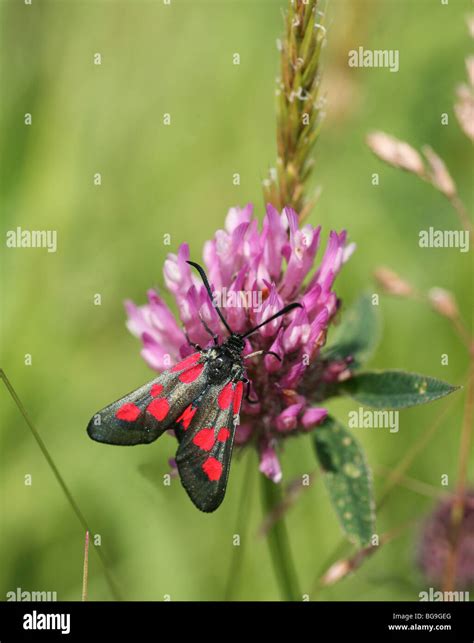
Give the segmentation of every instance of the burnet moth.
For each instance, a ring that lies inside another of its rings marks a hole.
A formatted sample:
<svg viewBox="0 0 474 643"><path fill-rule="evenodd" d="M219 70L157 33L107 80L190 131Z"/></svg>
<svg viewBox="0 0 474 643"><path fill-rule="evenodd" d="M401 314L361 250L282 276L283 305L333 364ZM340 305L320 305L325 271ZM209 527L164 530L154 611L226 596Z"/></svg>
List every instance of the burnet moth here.
<svg viewBox="0 0 474 643"><path fill-rule="evenodd" d="M205 350L189 341L195 352L161 374L155 379L106 407L93 416L87 427L88 435L96 441L115 445L131 445L151 443L169 429L174 430L178 443L176 462L181 482L195 506L202 511L211 512L217 509L223 500L228 480L235 430L239 423L239 416L245 385L249 384L245 371L243 352L246 338L267 323L301 305L293 302L243 335L232 332L219 308L215 306L216 312L229 333L228 337L221 345L211 329L205 328L214 338L214 346ZM207 277L202 267L196 263L188 261L199 273L211 300L213 296ZM247 357L270 351L259 351Z"/></svg>

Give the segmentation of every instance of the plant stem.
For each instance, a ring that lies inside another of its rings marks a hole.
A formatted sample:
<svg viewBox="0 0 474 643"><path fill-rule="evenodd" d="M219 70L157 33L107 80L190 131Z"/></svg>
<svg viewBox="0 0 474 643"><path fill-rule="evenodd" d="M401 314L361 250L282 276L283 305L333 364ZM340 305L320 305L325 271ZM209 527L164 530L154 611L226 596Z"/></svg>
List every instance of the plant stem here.
<svg viewBox="0 0 474 643"><path fill-rule="evenodd" d="M456 192L449 200L455 210L464 229L468 231L472 239L473 230L473 226L470 220L468 212L464 204Z"/></svg>
<svg viewBox="0 0 474 643"><path fill-rule="evenodd" d="M88 597L88 563L89 557L88 559L89 553L89 531L86 531L85 540L84 551L83 574L82 599L82 601L87 601Z"/></svg>
<svg viewBox="0 0 474 643"><path fill-rule="evenodd" d="M251 483L255 466L252 450L247 449L247 464L245 470L243 483L237 513L236 528L234 533L240 535L241 545L233 548L232 556L223 600L230 601L235 594L238 587L242 565L243 557L247 540L246 535L248 531L248 518L250 510L251 492Z"/></svg>
<svg viewBox="0 0 474 643"><path fill-rule="evenodd" d="M458 563L459 547L463 521L467 478L468 465L471 449L471 442L473 429L474 409L474 358L471 356L470 369L466 392L465 407L459 452L458 478L455 498L452 506L451 517L451 548L447 560L443 585L443 591L454 591L456 583L456 575Z"/></svg>
<svg viewBox="0 0 474 643"><path fill-rule="evenodd" d="M392 490L398 485L403 475L409 468L419 454L423 452L434 435L447 417L451 414L452 408L457 402L456 397L447 403L445 407L440 413L435 420L421 435L405 453L398 463L392 470L387 479L385 484L380 493L377 503L377 508L379 511L385 503Z"/></svg>
<svg viewBox="0 0 474 643"><path fill-rule="evenodd" d="M305 489L309 489L316 478L319 470L314 470L309 477L310 483L306 486L302 485L300 477L294 480L284 487L281 493L282 499L280 503L276 504L274 510L264 518L258 531L259 535L265 537L271 527L275 523L288 512L297 500L300 495Z"/></svg>
<svg viewBox="0 0 474 643"><path fill-rule="evenodd" d="M358 569L363 563L368 558L378 551L383 546L389 543L400 536L408 529L415 525L419 520L419 518L413 518L385 533L380 538L379 545L370 545L355 552L351 557L338 560L326 570L325 574L316 580L311 591L312 595L317 594L320 590L341 580Z"/></svg>
<svg viewBox="0 0 474 643"><path fill-rule="evenodd" d="M24 406L4 371L0 368L0 376L20 412L23 417L46 460L73 511L81 524L85 531L91 533L91 530L85 518L62 476L40 435L29 416ZM120 593L109 569L107 561L100 548L96 547L95 550L103 566L106 579L112 594L116 600L122 600Z"/></svg>
<svg viewBox="0 0 474 643"><path fill-rule="evenodd" d="M289 541L285 523L283 516L275 522L267 532L267 540L269 547L273 566L283 599L289 601L302 601L302 596L299 586L297 575L291 553ZM261 474L262 498L263 511L265 515L272 513L277 505L282 502L282 497L280 485L274 483L265 476Z"/></svg>

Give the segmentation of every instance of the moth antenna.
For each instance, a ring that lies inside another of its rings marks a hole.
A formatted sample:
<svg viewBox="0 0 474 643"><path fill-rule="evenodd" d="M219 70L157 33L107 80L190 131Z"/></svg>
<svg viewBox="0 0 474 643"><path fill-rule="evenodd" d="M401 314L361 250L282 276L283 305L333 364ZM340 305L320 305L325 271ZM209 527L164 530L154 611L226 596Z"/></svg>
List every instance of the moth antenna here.
<svg viewBox="0 0 474 643"><path fill-rule="evenodd" d="M200 313L199 312L199 317L202 324L204 328L207 332L213 339L215 345L219 345L218 339L218 335L211 330L204 319Z"/></svg>
<svg viewBox="0 0 474 643"><path fill-rule="evenodd" d="M206 274L203 268L198 264L192 261L187 261L185 262L194 267L198 272L208 293L210 300L218 315L224 325L231 335L234 334L232 330L226 321L223 315L218 306L213 303L213 294Z"/></svg>
<svg viewBox="0 0 474 643"><path fill-rule="evenodd" d="M276 318L283 315L287 313L295 308L304 308L300 303L291 303L272 316L261 323L243 335L242 338L245 338L252 334L257 330L263 326L270 322Z"/></svg>

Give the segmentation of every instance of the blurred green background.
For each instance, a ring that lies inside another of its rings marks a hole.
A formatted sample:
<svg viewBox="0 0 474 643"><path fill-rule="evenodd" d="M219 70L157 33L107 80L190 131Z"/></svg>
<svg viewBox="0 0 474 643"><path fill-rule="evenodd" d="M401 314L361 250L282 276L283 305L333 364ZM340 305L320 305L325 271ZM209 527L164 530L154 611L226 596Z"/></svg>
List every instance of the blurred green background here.
<svg viewBox="0 0 474 643"><path fill-rule="evenodd" d="M88 440L84 427L97 409L153 376L139 355L139 343L125 329L124 298L144 303L146 288L163 285L162 266L167 252L188 241L194 258L200 258L204 242L222 225L228 207L253 201L262 217L261 181L275 159L274 84L278 63L276 40L281 34L284 2L272 1L150 1L34 1L32 5L6 0L1 3L1 69L2 235L14 228L58 230L58 252L2 248L2 364L101 543L124 597L129 600L244 599L279 599L266 542L256 534L262 521L256 455L248 451L235 458L225 504L212 516L197 512L175 479L170 489L161 484L174 446L171 438L133 449L108 448ZM337 280L337 290L347 305L364 289L378 293L371 277L376 265L389 265L422 289L437 285L454 291L466 319L472 308L472 256L454 250L418 249L418 231L429 227L460 228L448 203L427 184L379 163L363 143L368 131L380 128L418 147L428 142L445 159L468 206L472 205L470 147L453 114L455 86L465 80L464 59L471 45L465 23L469 2L331 1L328 11L328 46L323 54L328 116L316 149L314 184L323 186L323 194L309 221L324 230L347 228L358 249ZM80 600L84 533L12 400L2 386L0 600L11 590L51 590L62 600ZM461 385L467 368L466 353L448 323L421 304L381 297L383 338L370 366L418 371ZM401 412L400 432L358 430L372 466L393 468L448 405L452 407L439 430L407 473L440 490L441 475L448 473L451 489L455 485L463 392L428 406ZM355 575L311 597L332 600L415 600L427 585L414 565L421 521L378 552ZM320 478L287 514L287 524L303 591L308 593L342 536ZM399 485L376 518L379 534L430 512L436 499ZM347 68L347 51L358 46L400 50L400 70ZM287 441L281 459L286 483L316 467L309 437ZM248 515L237 567L240 574L229 577L244 476L249 476ZM112 599L99 559L91 552L89 594L91 600ZM330 410L344 422L354 402L330 402ZM374 482L378 491L386 479L375 471ZM371 173L380 172L380 186L371 186ZM163 246L163 234L171 233L172 247ZM102 306L93 306L94 293L102 294ZM234 172L241 173L241 186L231 183ZM24 126L24 113L32 113L32 126ZM171 113L171 126L163 126L163 113ZM100 188L92 182L96 172L103 174ZM441 353L449 353L449 366L441 366ZM443 112L449 113L449 126L439 124ZM240 53L241 65L232 65L232 53ZM102 65L92 64L96 52L102 54ZM23 484L26 474L32 474L33 486ZM32 354L32 366L23 363L26 353Z"/></svg>

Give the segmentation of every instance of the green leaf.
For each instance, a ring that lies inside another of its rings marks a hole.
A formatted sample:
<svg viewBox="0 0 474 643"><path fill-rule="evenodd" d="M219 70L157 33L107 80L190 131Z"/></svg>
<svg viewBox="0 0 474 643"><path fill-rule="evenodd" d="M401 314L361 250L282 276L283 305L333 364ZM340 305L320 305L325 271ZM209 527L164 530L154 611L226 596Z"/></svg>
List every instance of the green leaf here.
<svg viewBox="0 0 474 643"><path fill-rule="evenodd" d="M461 387L453 386L441 380L415 373L411 373L399 370L389 370L385 371L376 371L360 373L345 381L340 384L339 390L349 395L362 404L376 408L393 409L399 409L427 403L447 395L459 389Z"/></svg>
<svg viewBox="0 0 474 643"><path fill-rule="evenodd" d="M378 343L380 332L379 318L368 294L363 294L347 311L343 311L341 324L336 328L330 343L321 353L322 359L340 360L352 355L354 361L349 365L351 369L357 368L367 361Z"/></svg>
<svg viewBox="0 0 474 643"><path fill-rule="evenodd" d="M328 416L324 422L314 430L312 434L314 447L323 472L324 480L334 507L343 529L351 541L361 546L365 546L369 543L374 530L374 502L372 492L370 471L367 465L364 453L360 445L348 430L333 418Z"/></svg>

